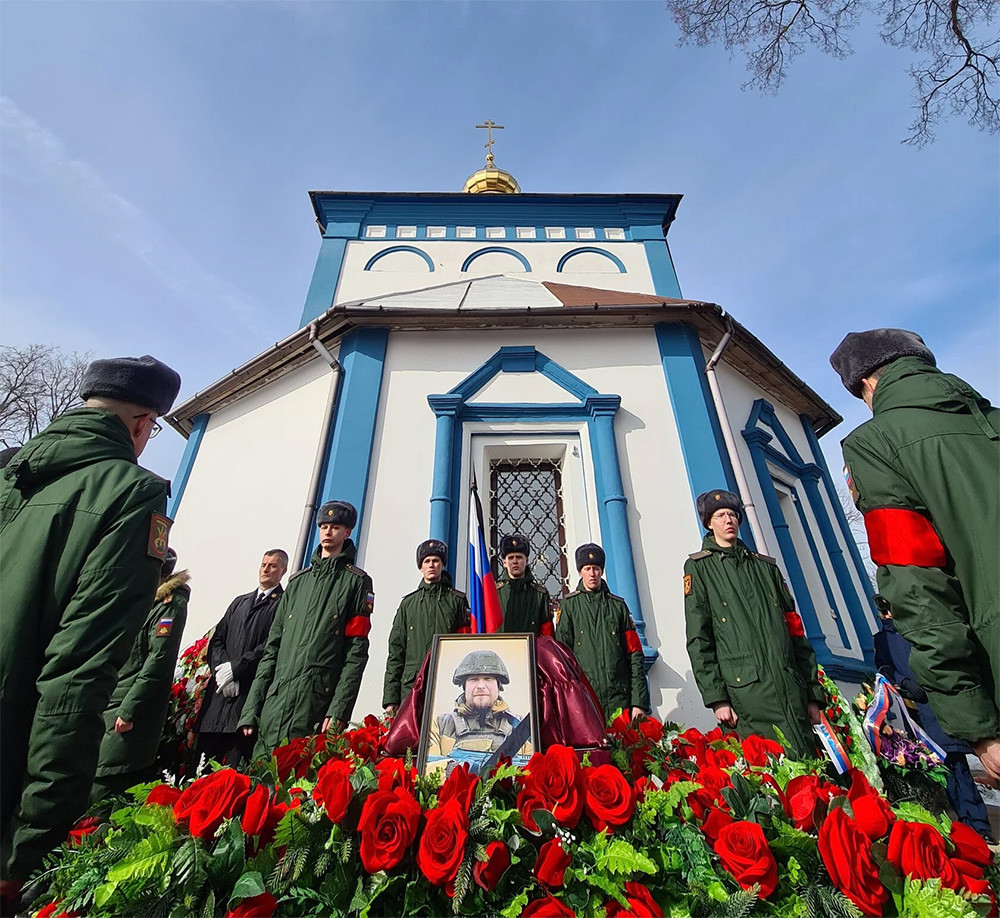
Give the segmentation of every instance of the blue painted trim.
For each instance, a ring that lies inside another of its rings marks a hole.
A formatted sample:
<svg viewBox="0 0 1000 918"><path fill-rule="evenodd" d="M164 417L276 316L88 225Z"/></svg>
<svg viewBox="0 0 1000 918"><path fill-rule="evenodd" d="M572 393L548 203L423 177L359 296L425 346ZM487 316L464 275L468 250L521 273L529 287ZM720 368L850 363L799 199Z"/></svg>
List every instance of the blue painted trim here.
<svg viewBox="0 0 1000 918"><path fill-rule="evenodd" d="M458 518L463 496L458 494L461 478L463 423L479 421L531 421L541 423L587 421L597 490L598 514L606 557L609 584L627 601L640 636L647 667L658 655L646 642L645 624L640 601L614 424L621 400L619 395L601 394L582 380L532 347L503 347L445 395L428 395L428 402L437 419L431 509L430 537L459 545ZM570 403L520 404L468 403L470 398L501 372L539 372L579 400Z"/></svg>
<svg viewBox="0 0 1000 918"><path fill-rule="evenodd" d="M659 323L654 328L667 389L678 431L692 498L692 511L699 494L718 488L724 481L728 490L738 493L738 488L715 408L704 372L705 360L697 332L689 326L678 323ZM756 548L748 523L744 522L739 535L749 547Z"/></svg>
<svg viewBox="0 0 1000 918"><path fill-rule="evenodd" d="M473 261L483 255L494 253L508 254L516 258L522 265L526 273L531 273L531 267L527 259L520 252L505 246L488 246L477 250L469 255L462 264L461 271L466 272Z"/></svg>
<svg viewBox="0 0 1000 918"><path fill-rule="evenodd" d="M643 240L643 245L653 284L655 293L660 296L671 298L681 298L681 291L665 241L662 237L658 240Z"/></svg>
<svg viewBox="0 0 1000 918"><path fill-rule="evenodd" d="M435 269L434 263L428 254L421 249L411 245L397 245L385 249L377 253L370 258L363 269L365 271L370 271L375 264L381 259L386 256L398 252L408 252L413 253L421 257L427 265L429 272L433 272Z"/></svg>
<svg viewBox="0 0 1000 918"><path fill-rule="evenodd" d="M804 415L800 417L812 455L822 473L821 478L843 541L838 539L828 514L823 513L821 526L825 525L823 536L834 564L841 590L848 599L848 608L866 660L874 666L874 653L871 635L872 623L864 613L868 612L877 620L877 614L871 598L876 589L872 585L856 542L846 518L823 452L811 423ZM860 583L871 589L866 590L863 598L859 595L840 545L846 545ZM816 501L821 504L822 500L817 492Z"/></svg>
<svg viewBox="0 0 1000 918"><path fill-rule="evenodd" d="M358 521L351 538L358 544L365 520L364 509L374 444L374 438L389 332L387 328L356 328L347 333L342 340L338 357L343 369L334 423L327 446L325 465L321 476L317 504L333 499L347 500L358 510ZM306 557L311 557L318 541L318 530L313 526Z"/></svg>
<svg viewBox="0 0 1000 918"><path fill-rule="evenodd" d="M347 242L346 238L324 238L322 241L300 321L300 328L324 313L332 305L345 259Z"/></svg>
<svg viewBox="0 0 1000 918"><path fill-rule="evenodd" d="M557 263L556 272L559 273L563 272L566 262L571 258L577 255L585 253L590 253L600 255L612 261L618 269L619 273L623 274L627 273L625 265L618 257L607 251L601 248L593 246L580 246L564 254Z"/></svg>
<svg viewBox="0 0 1000 918"><path fill-rule="evenodd" d="M194 416L191 430L174 479L171 484L171 496L168 502L167 513L168 518L174 519L182 499L210 417L209 413L202 413Z"/></svg>

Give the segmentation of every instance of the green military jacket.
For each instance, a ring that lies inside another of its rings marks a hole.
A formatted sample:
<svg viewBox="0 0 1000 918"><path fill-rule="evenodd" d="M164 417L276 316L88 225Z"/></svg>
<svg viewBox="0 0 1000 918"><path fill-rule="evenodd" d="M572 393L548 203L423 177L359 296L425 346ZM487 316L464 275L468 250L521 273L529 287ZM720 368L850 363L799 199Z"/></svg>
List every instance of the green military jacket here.
<svg viewBox="0 0 1000 918"><path fill-rule="evenodd" d="M553 612L554 606L544 586L535 581L530 570L526 570L523 579L511 580L505 568L501 574L498 590L503 616L503 622L499 633L532 633L538 635L546 634L551 636L553 632Z"/></svg>
<svg viewBox="0 0 1000 918"><path fill-rule="evenodd" d="M873 396L873 418L852 432L842 443L852 495L864 515L879 591L890 603L896 628L913 646L909 664L947 734L972 742L1000 735L1000 493L1000 408L994 407L961 379L944 373L918 358L908 357L892 362L878 381Z"/></svg>
<svg viewBox="0 0 1000 918"><path fill-rule="evenodd" d="M238 725L257 729L256 756L265 755L288 739L310 735L320 730L326 716L346 724L350 720L368 658L370 619L375 599L371 577L353 564L356 554L354 543L348 538L339 555L323 559L319 547L312 556L312 565L292 577L279 602L261 661Z"/></svg>
<svg viewBox="0 0 1000 918"><path fill-rule="evenodd" d="M649 690L645 674L642 649L630 612L624 599L611 593L603 579L599 589L592 592L585 591L581 580L576 590L562 599L554 637L571 648L602 705L605 717L610 719L616 710L638 707L648 712L650 708Z"/></svg>
<svg viewBox="0 0 1000 918"><path fill-rule="evenodd" d="M0 621L0 721L3 731L3 766L0 770L0 809L5 837L14 828L13 855L7 876L23 879L40 864L44 854L64 840L69 827L86 809L103 733L103 715L121 667L153 601L169 526L165 512L169 483L138 466L126 424L108 411L84 407L66 412L17 452L0 477L0 583L3 591ZM20 814L14 827L11 817L20 800Z"/></svg>
<svg viewBox="0 0 1000 918"><path fill-rule="evenodd" d="M722 702L731 705L738 717L737 730L743 738L753 733L777 739L774 727L778 727L798 755L814 754L815 742L807 711L809 701L823 703L824 695L819 683L815 655L804 633L794 604L774 559L751 551L739 540L732 548L721 548L710 533L704 539L703 550L690 556L684 567L684 582L687 646L695 680L707 708Z"/></svg>
<svg viewBox="0 0 1000 918"><path fill-rule="evenodd" d="M452 588L452 581L448 572L443 572L441 580L430 584L422 580L419 588L403 598L397 611L390 633L382 702L383 706L398 705L408 695L417 674L431 646L434 635L456 633L470 625L470 610L466 594Z"/></svg>
<svg viewBox="0 0 1000 918"><path fill-rule="evenodd" d="M119 674L119 680L104 715L105 730L97 772L98 777L143 771L154 763L159 748L170 700L174 672L182 640L190 594L189 573L182 570L160 584L146 623L137 636L128 659ZM133 723L133 729L121 735L113 731L117 718Z"/></svg>

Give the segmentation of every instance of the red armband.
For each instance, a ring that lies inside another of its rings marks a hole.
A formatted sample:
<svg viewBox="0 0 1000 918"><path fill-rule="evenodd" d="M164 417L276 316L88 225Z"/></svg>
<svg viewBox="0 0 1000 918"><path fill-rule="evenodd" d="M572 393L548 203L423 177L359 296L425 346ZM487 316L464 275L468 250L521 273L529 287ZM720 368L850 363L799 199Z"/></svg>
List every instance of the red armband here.
<svg viewBox="0 0 1000 918"><path fill-rule="evenodd" d="M641 641L636 631L631 629L626 632L626 645L628 653L642 653L642 646Z"/></svg>
<svg viewBox="0 0 1000 918"><path fill-rule="evenodd" d="M552 621L546 621L541 623L539 630L539 636L545 636L554 637L554 627Z"/></svg>
<svg viewBox="0 0 1000 918"><path fill-rule="evenodd" d="M805 633L803 623L799 614L795 610L784 613L784 617L789 634L793 637L805 637Z"/></svg>
<svg viewBox="0 0 1000 918"><path fill-rule="evenodd" d="M943 544L929 519L916 511L896 508L878 508L865 513L864 518L872 560L879 566L888 565L931 567L943 567L947 562L947 555Z"/></svg>
<svg viewBox="0 0 1000 918"><path fill-rule="evenodd" d="M352 638L367 638L371 628L371 621L369 616L361 615L357 615L348 620L344 632L345 637Z"/></svg>

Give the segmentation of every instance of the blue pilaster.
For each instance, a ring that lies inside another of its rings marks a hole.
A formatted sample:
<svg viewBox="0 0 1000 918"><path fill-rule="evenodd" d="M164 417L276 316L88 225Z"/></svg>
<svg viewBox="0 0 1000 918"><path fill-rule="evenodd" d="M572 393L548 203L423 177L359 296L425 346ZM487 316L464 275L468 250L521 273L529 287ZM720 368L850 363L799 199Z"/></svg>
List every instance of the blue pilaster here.
<svg viewBox="0 0 1000 918"><path fill-rule="evenodd" d="M455 465L455 446L457 427L457 413L462 403L461 395L429 395L428 400L436 416L435 456L431 503L429 537L452 545L452 524L454 501L453 496L457 483L453 481ZM452 552L453 559L457 553Z"/></svg>
<svg viewBox="0 0 1000 918"><path fill-rule="evenodd" d="M197 414L193 419L192 429L190 433L176 474L171 484L171 496L168 502L167 514L171 519L175 518L203 438L210 417L208 413Z"/></svg>

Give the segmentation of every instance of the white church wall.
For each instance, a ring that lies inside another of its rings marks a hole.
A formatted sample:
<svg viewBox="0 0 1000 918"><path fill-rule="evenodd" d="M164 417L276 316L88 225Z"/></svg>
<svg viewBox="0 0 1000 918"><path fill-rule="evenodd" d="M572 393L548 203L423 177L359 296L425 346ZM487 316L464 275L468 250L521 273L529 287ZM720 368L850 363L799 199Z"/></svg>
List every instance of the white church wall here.
<svg viewBox="0 0 1000 918"><path fill-rule="evenodd" d="M184 638L186 647L218 622L233 597L256 587L261 554L270 548L281 547L293 556L326 405L330 396L332 372L319 358L211 415L171 532L170 542L177 552L180 566L192 569L192 592Z"/></svg>
<svg viewBox="0 0 1000 918"><path fill-rule="evenodd" d="M531 345L602 393L620 394L622 401L615 425L640 598L650 644L661 652L649 674L654 708L660 716L705 725L709 723L692 679L685 647L681 575L684 558L700 546L701 532L694 514L682 452L652 329L601 330L598 334L586 329L567 331L446 332L392 333L389 339L359 562L374 579L376 602L370 636L372 650L355 713L380 710L388 635L399 600L420 583L413 550L428 533L436 422L426 396L449 391L505 345ZM585 423L494 424L479 422L466 425L464 445L476 456L507 446L527 447L528 440L540 449L580 450L579 472L569 476L568 551L587 538L600 538L589 442ZM573 401L569 394L555 400L549 381L535 374L500 374L489 386L489 403ZM467 455L463 455L458 533L457 589L466 589ZM544 396L532 397L532 378ZM476 471L483 491L483 469Z"/></svg>
<svg viewBox="0 0 1000 918"><path fill-rule="evenodd" d="M422 288L501 273L522 275L529 279L652 294L654 289L645 251L641 242L573 241L528 241L515 239L464 241L409 240L353 240L348 243L334 302L343 303L375 295ZM473 259L464 272L461 267L467 258L480 250L497 248L519 252L530 266L530 273L518 258L505 251L488 252ZM563 256L582 248L603 250L619 260L626 270L624 274L610 257L590 251L581 251L569 258L560 272L557 268ZM373 262L380 252L388 253ZM426 258L410 250L418 249Z"/></svg>

